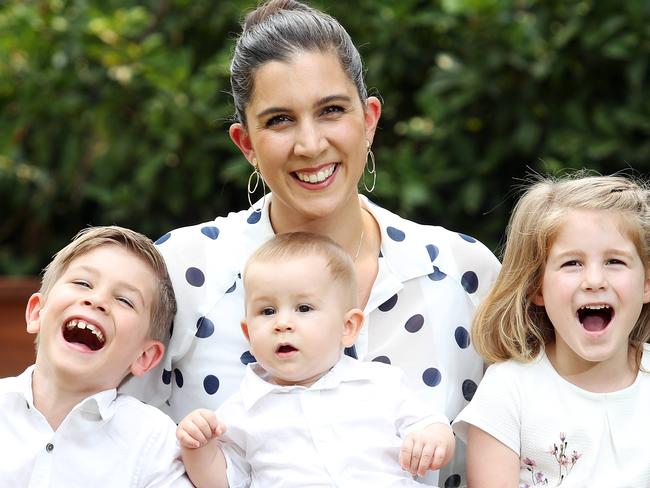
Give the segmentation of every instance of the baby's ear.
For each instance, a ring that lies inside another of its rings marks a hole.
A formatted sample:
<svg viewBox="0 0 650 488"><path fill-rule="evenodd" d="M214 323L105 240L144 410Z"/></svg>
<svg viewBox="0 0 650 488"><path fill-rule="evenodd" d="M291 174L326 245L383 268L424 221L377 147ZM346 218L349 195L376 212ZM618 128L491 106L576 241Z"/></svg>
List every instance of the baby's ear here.
<svg viewBox="0 0 650 488"><path fill-rule="evenodd" d="M146 342L141 354L130 367L130 372L135 376L142 376L157 365L163 357L164 351L164 346L160 341L149 339Z"/></svg>
<svg viewBox="0 0 650 488"><path fill-rule="evenodd" d="M241 322L241 328L244 335L247 341L250 342L250 340L247 323L245 322L247 321L243 320Z"/></svg>
<svg viewBox="0 0 650 488"><path fill-rule="evenodd" d="M40 315L45 303L44 296L40 293L33 293L29 299L27 304L25 313L26 325L26 329L28 333L35 334L39 333L41 328Z"/></svg>
<svg viewBox="0 0 650 488"><path fill-rule="evenodd" d="M345 347L349 347L355 344L362 327L364 319L364 314L362 310L355 308L350 310L345 314L342 341L342 345Z"/></svg>

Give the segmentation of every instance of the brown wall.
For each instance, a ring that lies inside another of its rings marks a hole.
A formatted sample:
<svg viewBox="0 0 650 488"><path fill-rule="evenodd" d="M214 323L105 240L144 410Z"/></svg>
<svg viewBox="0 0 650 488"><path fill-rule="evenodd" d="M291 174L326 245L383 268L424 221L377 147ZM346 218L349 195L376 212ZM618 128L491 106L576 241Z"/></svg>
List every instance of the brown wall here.
<svg viewBox="0 0 650 488"><path fill-rule="evenodd" d="M29 296L38 290L40 283L38 278L20 278L0 277L0 377L13 376L19 374L29 365L33 363L35 358L34 349L34 343L35 335L26 333L25 309Z"/></svg>

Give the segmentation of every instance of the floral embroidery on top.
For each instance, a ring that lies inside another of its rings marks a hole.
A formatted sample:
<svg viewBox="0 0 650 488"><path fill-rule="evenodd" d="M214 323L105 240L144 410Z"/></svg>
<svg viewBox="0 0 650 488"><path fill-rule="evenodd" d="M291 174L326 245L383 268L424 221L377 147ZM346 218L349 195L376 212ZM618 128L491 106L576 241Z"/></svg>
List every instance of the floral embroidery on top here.
<svg viewBox="0 0 650 488"><path fill-rule="evenodd" d="M547 452L554 456L558 464L559 470L559 475L556 487L561 485L565 478L567 477L582 454L573 449L569 456L567 448L568 443L564 432L560 432L560 441L559 446L555 443ZM518 488L529 488L533 486L548 486L548 480L546 476L543 472L535 470L536 466L535 460L525 457L521 462L523 468L530 472L531 476L532 485L527 483L521 483Z"/></svg>

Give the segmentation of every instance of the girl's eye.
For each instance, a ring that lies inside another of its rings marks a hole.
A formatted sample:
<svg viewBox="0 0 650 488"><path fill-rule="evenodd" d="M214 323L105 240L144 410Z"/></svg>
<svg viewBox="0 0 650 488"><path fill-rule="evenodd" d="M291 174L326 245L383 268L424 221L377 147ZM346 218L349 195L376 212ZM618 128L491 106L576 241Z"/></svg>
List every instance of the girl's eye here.
<svg viewBox="0 0 650 488"><path fill-rule="evenodd" d="M297 307L298 312L305 313L310 311L314 309L309 305L305 304L302 304Z"/></svg>
<svg viewBox="0 0 650 488"><path fill-rule="evenodd" d="M568 267L579 266L580 264L581 263L577 260L569 260L571 261L567 261L562 264L562 267Z"/></svg>
<svg viewBox="0 0 650 488"><path fill-rule="evenodd" d="M271 307L266 307L261 310L262 315L269 316L274 314L275 312L275 310Z"/></svg>
<svg viewBox="0 0 650 488"><path fill-rule="evenodd" d="M614 259L609 259L606 264L623 265L625 264L624 261L623 261L619 259L613 258Z"/></svg>

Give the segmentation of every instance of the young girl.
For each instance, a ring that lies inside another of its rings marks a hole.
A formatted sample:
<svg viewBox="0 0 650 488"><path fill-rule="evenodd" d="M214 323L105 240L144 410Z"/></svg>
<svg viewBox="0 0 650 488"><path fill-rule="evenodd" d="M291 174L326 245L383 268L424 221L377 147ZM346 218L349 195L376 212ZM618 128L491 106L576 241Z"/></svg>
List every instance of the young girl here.
<svg viewBox="0 0 650 488"><path fill-rule="evenodd" d="M543 179L530 187L516 206L509 224L502 270L490 294L478 309L471 337L475 347L491 365L469 405L461 412L453 424L457 435L468 444L467 465L470 488L551 486L574 487L650 487L650 458L646 447L650 433L648 414L650 399L650 347L644 343L650 338L650 191L646 184L622 177L577 175L561 180Z"/></svg>

